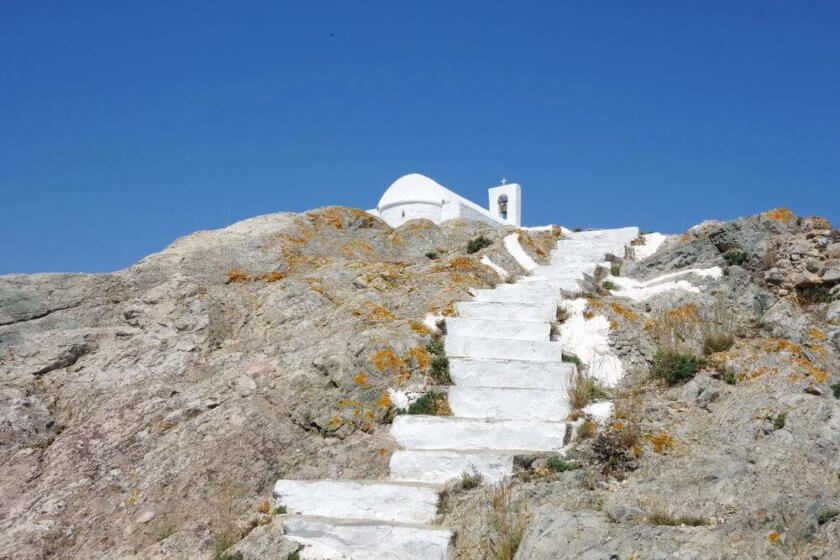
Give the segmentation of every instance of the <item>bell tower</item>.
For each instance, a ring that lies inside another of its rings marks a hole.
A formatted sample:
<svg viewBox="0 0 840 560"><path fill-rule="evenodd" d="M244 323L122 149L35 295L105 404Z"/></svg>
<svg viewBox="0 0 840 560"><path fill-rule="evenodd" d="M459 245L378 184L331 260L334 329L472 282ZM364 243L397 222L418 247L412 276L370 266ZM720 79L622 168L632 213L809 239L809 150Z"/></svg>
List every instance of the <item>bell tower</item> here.
<svg viewBox="0 0 840 560"><path fill-rule="evenodd" d="M489 199L488 210L492 216L502 222L515 226L521 226L521 214L522 206L520 185L516 183L508 183L506 179L502 179L501 185L488 189Z"/></svg>

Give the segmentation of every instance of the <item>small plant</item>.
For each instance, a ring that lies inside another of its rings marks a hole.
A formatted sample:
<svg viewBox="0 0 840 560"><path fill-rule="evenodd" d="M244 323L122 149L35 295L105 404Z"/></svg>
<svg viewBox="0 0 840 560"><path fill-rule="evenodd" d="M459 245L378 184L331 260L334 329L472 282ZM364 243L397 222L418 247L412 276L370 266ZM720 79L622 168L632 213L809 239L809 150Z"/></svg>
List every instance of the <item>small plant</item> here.
<svg viewBox="0 0 840 560"><path fill-rule="evenodd" d="M689 354L685 354L661 348L654 354L650 372L653 376L664 379L670 386L691 379L700 369L706 363L703 358Z"/></svg>
<svg viewBox="0 0 840 560"><path fill-rule="evenodd" d="M614 290L616 289L616 285L612 282L608 280L606 280L601 283L601 287L605 290L609 291Z"/></svg>
<svg viewBox="0 0 840 560"><path fill-rule="evenodd" d="M273 509L273 513L277 515L286 514L288 513L288 510L286 506L277 506Z"/></svg>
<svg viewBox="0 0 840 560"><path fill-rule="evenodd" d="M703 518L694 516L673 516L663 511L654 511L646 516L645 520L650 524L654 525L671 526L679 526L683 525L692 527L708 525L709 521Z"/></svg>
<svg viewBox="0 0 840 560"><path fill-rule="evenodd" d="M784 428L786 423L786 419L787 413L783 412L776 415L772 418L772 422L775 430L778 430Z"/></svg>
<svg viewBox="0 0 840 560"><path fill-rule="evenodd" d="M570 314L566 307L558 305L556 312L555 319L557 323L562 323L569 319Z"/></svg>
<svg viewBox="0 0 840 560"><path fill-rule="evenodd" d="M616 277L620 276L621 271L621 267L622 266L617 263L613 263L611 266L611 275Z"/></svg>
<svg viewBox="0 0 840 560"><path fill-rule="evenodd" d="M817 520L819 525L823 525L828 522L840 515L840 510L836 509L828 509L821 512L818 516Z"/></svg>
<svg viewBox="0 0 840 560"><path fill-rule="evenodd" d="M558 456L553 456L548 458L546 465L549 469L555 472L564 472L577 469L580 467L575 463L566 461Z"/></svg>
<svg viewBox="0 0 840 560"><path fill-rule="evenodd" d="M570 377L567 389L567 393L569 402L573 410L580 410L595 400L607 398L609 394L600 382L584 373L580 368Z"/></svg>
<svg viewBox="0 0 840 560"><path fill-rule="evenodd" d="M578 368L582 368L583 365L581 360L573 353L562 353L562 362L571 363L575 364Z"/></svg>
<svg viewBox="0 0 840 560"><path fill-rule="evenodd" d="M300 560L300 556L298 551L295 551L288 554L286 560Z"/></svg>
<svg viewBox="0 0 840 560"><path fill-rule="evenodd" d="M583 423L578 430L577 435L578 439L587 439L592 437L595 435L597 428L597 423L591 419L587 419Z"/></svg>
<svg viewBox="0 0 840 560"><path fill-rule="evenodd" d="M436 336L427 344L426 348L429 353L433 355L439 356L443 356L445 354L443 338L439 336Z"/></svg>
<svg viewBox="0 0 840 560"><path fill-rule="evenodd" d="M703 351L704 355L709 355L718 352L726 351L734 345L734 337L731 333L717 332L704 336L703 343Z"/></svg>
<svg viewBox="0 0 840 560"><path fill-rule="evenodd" d="M470 473L466 472L462 473L461 478L458 485L461 490L470 490L479 487L483 480L483 476L474 469Z"/></svg>
<svg viewBox="0 0 840 560"><path fill-rule="evenodd" d="M232 526L229 526L214 535L213 546L214 555L212 560L241 560L241 554L237 557L235 554L225 552L240 540L241 535L238 529Z"/></svg>
<svg viewBox="0 0 840 560"><path fill-rule="evenodd" d="M437 415L451 415L451 410L448 403L447 394L440 392L432 391L425 394L410 405L408 409L408 414Z"/></svg>
<svg viewBox="0 0 840 560"><path fill-rule="evenodd" d="M428 259L432 260L436 260L439 256L438 252L434 251L430 251L425 253L425 255Z"/></svg>
<svg viewBox="0 0 840 560"><path fill-rule="evenodd" d="M735 374L731 371L725 371L722 376L722 380L726 383L730 385L735 385L737 381Z"/></svg>
<svg viewBox="0 0 840 560"><path fill-rule="evenodd" d="M747 252L736 250L730 250L723 254L724 261L725 260L729 266L738 265L742 265L750 258Z"/></svg>
<svg viewBox="0 0 840 560"><path fill-rule="evenodd" d="M430 363L430 373L435 382L441 385L451 385L452 381L449 370L449 360L444 356L435 356Z"/></svg>
<svg viewBox="0 0 840 560"><path fill-rule="evenodd" d="M478 237L470 240L467 245L466 252L470 254L475 253L486 247L490 246L493 242L482 235Z"/></svg>
<svg viewBox="0 0 840 560"><path fill-rule="evenodd" d="M516 277L512 274L508 274L508 275L504 277L504 283L509 284L515 284L516 282Z"/></svg>
<svg viewBox="0 0 840 560"><path fill-rule="evenodd" d="M829 386L831 387L834 398L839 399L840 399L840 383L836 383Z"/></svg>
<svg viewBox="0 0 840 560"><path fill-rule="evenodd" d="M495 534L489 541L490 550L483 556L489 560L513 560L525 533L529 518L526 512L515 506L512 499L510 486L502 484L495 489L491 498L491 508L490 524Z"/></svg>
<svg viewBox="0 0 840 560"><path fill-rule="evenodd" d="M823 303L832 303L833 297L828 287L823 284L816 284L816 285L797 287L797 298L800 303L807 305Z"/></svg>

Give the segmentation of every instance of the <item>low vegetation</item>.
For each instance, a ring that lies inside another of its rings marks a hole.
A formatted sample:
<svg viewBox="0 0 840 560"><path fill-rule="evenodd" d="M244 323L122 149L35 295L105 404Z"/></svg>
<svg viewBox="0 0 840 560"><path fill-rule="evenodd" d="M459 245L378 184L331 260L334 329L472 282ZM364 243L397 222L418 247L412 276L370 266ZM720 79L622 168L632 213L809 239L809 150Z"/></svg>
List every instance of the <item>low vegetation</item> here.
<svg viewBox="0 0 840 560"><path fill-rule="evenodd" d="M452 414L446 394L441 392L432 391L425 394L411 404L408 409L408 414L434 415L443 416Z"/></svg>
<svg viewBox="0 0 840 560"><path fill-rule="evenodd" d="M478 237L470 240L467 245L466 252L470 254L475 253L486 247L490 246L493 242L482 235Z"/></svg>
<svg viewBox="0 0 840 560"><path fill-rule="evenodd" d="M611 275L616 277L620 276L621 271L621 267L622 266L617 263L613 263L611 266Z"/></svg>
<svg viewBox="0 0 840 560"><path fill-rule="evenodd" d="M598 400L609 398L609 394L605 387L598 381L585 373L582 368L578 368L573 376L571 376L567 387L567 394L569 402L573 410L580 410L592 402Z"/></svg>
<svg viewBox="0 0 840 560"><path fill-rule="evenodd" d="M668 526L689 526L694 527L708 525L709 521L705 518L693 516L675 516L670 514L663 509L655 509L644 518L646 522L653 525Z"/></svg>
<svg viewBox="0 0 840 560"><path fill-rule="evenodd" d="M435 260L439 257L439 253L436 251L429 251L425 253L426 257L431 260Z"/></svg>
<svg viewBox="0 0 840 560"><path fill-rule="evenodd" d="M510 485L501 484L494 489L491 500L490 524L494 532L488 539L488 550L484 557L490 560L513 560L522 540L530 518L523 509L515 505L512 498Z"/></svg>
<svg viewBox="0 0 840 560"><path fill-rule="evenodd" d="M443 339L439 336L435 336L428 344L426 349L432 357L429 366L429 373L436 383L440 385L450 385L452 382L449 370L449 361L445 354Z"/></svg>
<svg viewBox="0 0 840 560"><path fill-rule="evenodd" d="M661 348L653 355L653 362L650 369L650 373L655 377L663 379L670 385L674 385L691 379L704 365L705 361L702 357L676 352Z"/></svg>
<svg viewBox="0 0 840 560"><path fill-rule="evenodd" d="M470 490L479 487L483 480L483 476L474 469L470 472L466 472L462 473L461 477L457 484L457 489L462 490Z"/></svg>
<svg viewBox="0 0 840 560"><path fill-rule="evenodd" d="M575 463L567 461L560 457L556 456L553 456L548 459L546 464L547 468L555 472L564 472L577 469L579 468L579 465Z"/></svg>
<svg viewBox="0 0 840 560"><path fill-rule="evenodd" d="M840 515L840 510L836 509L828 509L821 512L818 516L817 520L819 525L823 525L834 519Z"/></svg>
<svg viewBox="0 0 840 560"><path fill-rule="evenodd" d="M741 265L745 263L749 258L748 253L738 250L729 250L722 256L729 266L737 265Z"/></svg>
<svg viewBox="0 0 840 560"><path fill-rule="evenodd" d="M614 283L608 280L606 280L601 283L601 287L605 290L608 291L615 290L617 287Z"/></svg>

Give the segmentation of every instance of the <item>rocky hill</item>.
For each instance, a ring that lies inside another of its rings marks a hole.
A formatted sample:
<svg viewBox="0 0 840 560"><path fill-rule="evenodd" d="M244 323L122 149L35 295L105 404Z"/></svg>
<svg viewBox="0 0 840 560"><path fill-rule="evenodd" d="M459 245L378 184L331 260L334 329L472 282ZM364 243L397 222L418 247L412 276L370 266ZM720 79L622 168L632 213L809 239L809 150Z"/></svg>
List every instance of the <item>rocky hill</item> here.
<svg viewBox="0 0 840 560"><path fill-rule="evenodd" d="M518 232L518 245L538 264L544 264L563 233L559 227L536 232L493 228L477 222L410 222L395 230L362 211L331 206L301 214L273 214L185 237L125 270L103 275L54 274L0 276L0 558L193 558L197 559L293 557L300 546L282 535L284 512L271 498L276 479L386 479L389 457L398 447L388 428L407 404L445 381L438 375L435 332L476 289L497 287L529 272L503 239ZM748 558L836 558L840 537L840 232L820 218L801 218L781 209L729 222L705 222L653 249L654 236L639 236L604 274L593 274L576 293L567 292L552 335L562 343L583 348L576 335L606 324L609 351L626 374L612 387L602 361L579 351L580 374L570 385L570 421L581 427L563 455L518 455L515 476L499 485L464 479L450 484L438 507L438 522L457 531L454 558ZM611 417L592 413L591 403L610 403Z"/></svg>

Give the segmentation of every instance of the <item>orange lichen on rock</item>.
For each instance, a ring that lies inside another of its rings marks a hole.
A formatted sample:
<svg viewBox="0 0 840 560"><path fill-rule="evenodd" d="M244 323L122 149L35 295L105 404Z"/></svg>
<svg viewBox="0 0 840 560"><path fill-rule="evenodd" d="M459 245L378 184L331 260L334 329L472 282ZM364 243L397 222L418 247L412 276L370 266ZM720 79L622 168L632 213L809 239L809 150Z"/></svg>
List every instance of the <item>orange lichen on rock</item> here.
<svg viewBox="0 0 840 560"><path fill-rule="evenodd" d="M374 254L375 250L369 242L363 239L352 239L347 242L339 246L339 248L346 257L351 259L360 258L367 258Z"/></svg>
<svg viewBox="0 0 840 560"><path fill-rule="evenodd" d="M379 406L386 409L392 406L392 400L388 391L384 391L380 397L376 402L377 406Z"/></svg>
<svg viewBox="0 0 840 560"><path fill-rule="evenodd" d="M781 535L777 531L773 531L769 533L768 538L768 539L770 543L775 543L780 540Z"/></svg>
<svg viewBox="0 0 840 560"><path fill-rule="evenodd" d="M699 316L697 307L694 303L685 305L670 309L665 314L668 318L673 319L696 320Z"/></svg>
<svg viewBox="0 0 840 560"><path fill-rule="evenodd" d="M618 315L625 319L632 321L636 321L639 319L639 315L635 312L623 306L619 302L614 302L610 304L611 310Z"/></svg>
<svg viewBox="0 0 840 560"><path fill-rule="evenodd" d="M361 387L368 387L367 377L367 373L361 369L354 378L354 382Z"/></svg>
<svg viewBox="0 0 840 560"><path fill-rule="evenodd" d="M661 454L673 448L676 442L675 438L663 431L657 434L647 434L643 435L643 438L650 443L654 452Z"/></svg>
<svg viewBox="0 0 840 560"><path fill-rule="evenodd" d="M409 325L412 331L421 334L430 334L431 331L425 326L422 322L414 320L410 320Z"/></svg>
<svg viewBox="0 0 840 560"><path fill-rule="evenodd" d="M274 272L266 273L260 278L268 283L272 283L283 279L287 276L285 273L278 271L272 271Z"/></svg>
<svg viewBox="0 0 840 560"><path fill-rule="evenodd" d="M387 347L376 352L372 358L372 362L379 372L390 371L395 373L399 370L402 360L396 355L391 347Z"/></svg>
<svg viewBox="0 0 840 560"><path fill-rule="evenodd" d="M619 329L619 324L617 320L610 318L609 321L609 326L611 331L615 331Z"/></svg>
<svg viewBox="0 0 840 560"><path fill-rule="evenodd" d="M454 269L477 269L479 265L477 260L468 257L458 256L450 259L448 262L437 265L433 268L433 271L438 272L446 271Z"/></svg>
<svg viewBox="0 0 840 560"><path fill-rule="evenodd" d="M795 219L795 215L790 209L786 208L778 208L764 211L762 214L768 218L786 223L790 223L791 221Z"/></svg>
<svg viewBox="0 0 840 560"><path fill-rule="evenodd" d="M421 346L415 346L409 349L409 355L414 358L417 363L418 367L425 370L428 366L431 360L429 354L426 349Z"/></svg>
<svg viewBox="0 0 840 560"><path fill-rule="evenodd" d="M827 339L827 336L825 332L817 328L812 328L808 331L808 335L813 339L822 341Z"/></svg>
<svg viewBox="0 0 840 560"><path fill-rule="evenodd" d="M451 316L455 316L457 313L454 304L454 302L450 302L443 308L442 313L442 315L449 317Z"/></svg>
<svg viewBox="0 0 840 560"><path fill-rule="evenodd" d="M241 282L245 282L249 280L249 276L245 272L237 268L228 270L228 283Z"/></svg>
<svg viewBox="0 0 840 560"><path fill-rule="evenodd" d="M328 426L333 427L335 428L340 426L344 423L344 419L339 416L332 416L329 420L328 422Z"/></svg>
<svg viewBox="0 0 840 560"><path fill-rule="evenodd" d="M590 320L595 317L595 314L593 312L589 311L584 311L582 314L583 318L586 320Z"/></svg>

